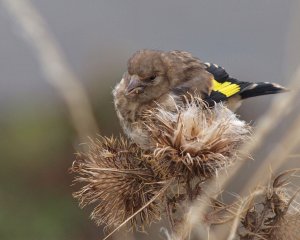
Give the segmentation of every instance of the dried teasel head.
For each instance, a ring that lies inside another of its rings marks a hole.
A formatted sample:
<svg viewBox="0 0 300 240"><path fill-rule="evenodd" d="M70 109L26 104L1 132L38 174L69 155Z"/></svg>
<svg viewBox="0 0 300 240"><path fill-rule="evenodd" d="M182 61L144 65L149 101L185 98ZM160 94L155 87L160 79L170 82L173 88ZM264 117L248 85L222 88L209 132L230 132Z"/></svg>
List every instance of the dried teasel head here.
<svg viewBox="0 0 300 240"><path fill-rule="evenodd" d="M201 188L200 184L213 175L218 169L234 162L238 155L238 148L249 136L250 128L246 123L238 119L235 114L221 104L217 104L214 108L209 109L200 98L192 97L183 105L177 105L174 100L174 106L158 106L145 113L141 133L148 138L151 145L148 149L142 149L135 144L122 138L102 138L88 143L89 150L78 154L72 168L76 176L75 181L82 184L81 190L73 194L78 199L81 207L92 204L96 205L90 217L95 220L97 224L102 224L117 229L127 223L132 227L143 231L143 227L161 218L162 214L166 214L172 226L181 220L172 218L180 214L179 208L184 211L182 207L184 200L187 204L201 193Z"/></svg>
<svg viewBox="0 0 300 240"><path fill-rule="evenodd" d="M234 239L245 240L298 240L300 235L300 218L299 189L295 181L291 181L294 176L294 179L299 177L300 169L291 169L279 174L269 185L264 187L260 186L256 190L245 197L238 197L237 200L230 204L223 203L219 200L213 200L212 209L205 217L206 223L211 226L214 225L222 225L221 231L215 231L215 236L224 236L224 226L230 229L231 234L236 234Z"/></svg>
<svg viewBox="0 0 300 240"><path fill-rule="evenodd" d="M174 101L176 111L170 111L163 106L159 106L145 114L146 121L144 122L150 137L155 144L154 153L157 168L163 175L179 177L195 176L205 179L215 174L216 170L229 164L235 161L239 154L238 150L240 146L245 140L249 138L250 128L245 122L238 119L236 115L222 104L218 104L213 108L208 108L200 98L196 97L191 97L184 106L178 106Z"/></svg>
<svg viewBox="0 0 300 240"><path fill-rule="evenodd" d="M143 151L134 144L128 143L125 139L105 138L99 140L91 141L88 145L90 151L83 153L79 153L72 166L72 170L76 175L75 182L83 184L81 190L73 194L78 199L81 207L91 204L96 205L90 217L98 224L104 224L109 227L117 227L130 218L129 227L143 231L143 227L160 218L161 214L160 209L160 202L163 197L162 191L163 191L165 182L158 178L146 161L143 155Z"/></svg>
<svg viewBox="0 0 300 240"><path fill-rule="evenodd" d="M295 213L297 214L287 214L280 219L272 229L272 232L267 239L272 240L298 240L300 237L300 213Z"/></svg>
<svg viewBox="0 0 300 240"><path fill-rule="evenodd" d="M299 239L300 233L300 205L298 201L299 199L298 192L299 194L299 189L295 189L296 185L291 182L292 177L300 178L298 174L300 169L293 169L284 172L278 175L271 186L262 191L261 198L253 200L246 211L245 217L239 230L241 240L245 239L246 240L250 239L257 240L261 239L274 240L295 240Z"/></svg>

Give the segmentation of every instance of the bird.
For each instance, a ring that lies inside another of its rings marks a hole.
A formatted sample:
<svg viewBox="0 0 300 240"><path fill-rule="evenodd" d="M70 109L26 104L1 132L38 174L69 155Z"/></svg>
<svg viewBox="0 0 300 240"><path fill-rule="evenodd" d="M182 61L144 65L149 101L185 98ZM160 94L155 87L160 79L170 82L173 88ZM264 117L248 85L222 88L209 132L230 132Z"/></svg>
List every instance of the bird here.
<svg viewBox="0 0 300 240"><path fill-rule="evenodd" d="M120 81L113 90L114 103L116 112L125 133L131 140L144 149L149 149L149 143L143 127L144 115L145 111L155 108L159 105L164 107L167 111L174 111L174 101L179 105L184 105L184 99L188 96L199 96L208 106L213 108L217 104L225 104L230 110L235 111L241 104L244 99L263 95L280 93L288 90L280 85L275 83L265 82L244 82L230 76L224 68L215 64L202 61L188 52L176 50L172 51L166 51L147 49L142 49L134 53L129 59L127 63L127 70Z"/></svg>

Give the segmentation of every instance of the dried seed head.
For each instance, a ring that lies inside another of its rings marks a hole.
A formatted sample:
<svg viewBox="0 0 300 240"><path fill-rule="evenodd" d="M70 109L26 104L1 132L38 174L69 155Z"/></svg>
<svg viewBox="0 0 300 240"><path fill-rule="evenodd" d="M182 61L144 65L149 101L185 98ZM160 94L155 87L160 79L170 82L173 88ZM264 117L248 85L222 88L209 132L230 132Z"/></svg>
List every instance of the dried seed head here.
<svg viewBox="0 0 300 240"><path fill-rule="evenodd" d="M130 221L130 227L140 229L161 217L165 212L171 223L180 222L180 219L172 219L172 215L180 214L178 210L184 201L190 202L202 192L200 184L213 175L218 169L234 162L239 154L238 147L248 138L250 129L245 123L237 118L235 114L219 103L212 109L208 109L200 98L190 96L185 106L179 106L174 102L174 106L160 106L145 113L141 131L142 137L147 137L150 145L146 150L139 148L136 144L128 142L124 139L104 138L88 143L89 151L78 155L73 165L72 169L77 175L74 181L83 184L81 190L73 194L78 199L81 207L91 204L96 205L90 217L95 220L97 224L104 224L109 227L116 227ZM165 211L161 210L166 207Z"/></svg>
<svg viewBox="0 0 300 240"><path fill-rule="evenodd" d="M238 119L234 113L221 104L217 104L214 108L210 109L206 107L204 102L199 98L192 96L188 103L183 107L176 106L176 112L169 111L162 106L147 112L145 116L146 121L144 123L155 146L154 153L157 161L156 163L157 167L163 174L171 176L182 176L186 179L187 175L201 177L205 179L215 173L218 168L226 166L234 161L239 156L238 147L249 137L250 128L245 122Z"/></svg>
<svg viewBox="0 0 300 240"><path fill-rule="evenodd" d="M262 191L262 194L260 198L256 199L250 204L246 210L245 218L242 222L242 226L239 230L242 239L250 239L285 240L294 240L299 239L300 233L300 206L296 198L300 190L295 189L295 185L290 182L291 176L298 177L296 173L300 170L292 169L281 174L275 179L272 185Z"/></svg>
<svg viewBox="0 0 300 240"><path fill-rule="evenodd" d="M114 227L118 226L144 206L152 199L154 198L163 187L163 183L161 181L143 159L143 152L135 144L131 144L121 138L117 140L113 138L102 138L99 140L89 142L89 151L86 153L79 153L73 164L72 169L77 175L74 181L84 184L80 191L74 193L74 197L78 199L81 207L91 204L96 205L90 217L98 224L105 224L109 227ZM160 203L161 198L155 199L134 217L130 220L130 227L141 230L146 225L160 218Z"/></svg>
<svg viewBox="0 0 300 240"><path fill-rule="evenodd" d="M300 235L300 213L296 214L288 214L279 219L275 226L272 228L272 232L269 237L269 238L266 239L275 240L295 240L299 239Z"/></svg>

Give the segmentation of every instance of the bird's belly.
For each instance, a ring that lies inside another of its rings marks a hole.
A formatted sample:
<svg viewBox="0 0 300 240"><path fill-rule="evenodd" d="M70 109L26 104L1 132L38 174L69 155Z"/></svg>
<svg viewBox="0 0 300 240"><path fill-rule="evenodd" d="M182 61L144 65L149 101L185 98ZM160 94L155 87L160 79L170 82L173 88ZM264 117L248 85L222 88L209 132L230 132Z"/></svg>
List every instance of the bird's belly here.
<svg viewBox="0 0 300 240"><path fill-rule="evenodd" d="M150 145L149 138L149 134L147 130L145 129L144 122L143 118L138 114L144 111L136 106L133 108L134 107L129 105L125 107L120 109L116 107L118 117L119 119L124 132L127 136L130 139L139 146L144 149L149 149L149 143Z"/></svg>

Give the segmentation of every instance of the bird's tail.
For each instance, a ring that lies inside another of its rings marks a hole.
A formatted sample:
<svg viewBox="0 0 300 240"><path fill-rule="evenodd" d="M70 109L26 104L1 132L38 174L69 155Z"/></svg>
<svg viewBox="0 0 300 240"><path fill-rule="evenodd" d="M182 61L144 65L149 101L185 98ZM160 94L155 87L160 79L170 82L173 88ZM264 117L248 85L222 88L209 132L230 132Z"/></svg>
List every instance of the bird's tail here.
<svg viewBox="0 0 300 240"><path fill-rule="evenodd" d="M288 91L288 89L287 89L282 86L278 84L266 82L257 82L259 83L254 83L247 87L242 91L240 93L241 98L244 99L262 95L274 94Z"/></svg>

